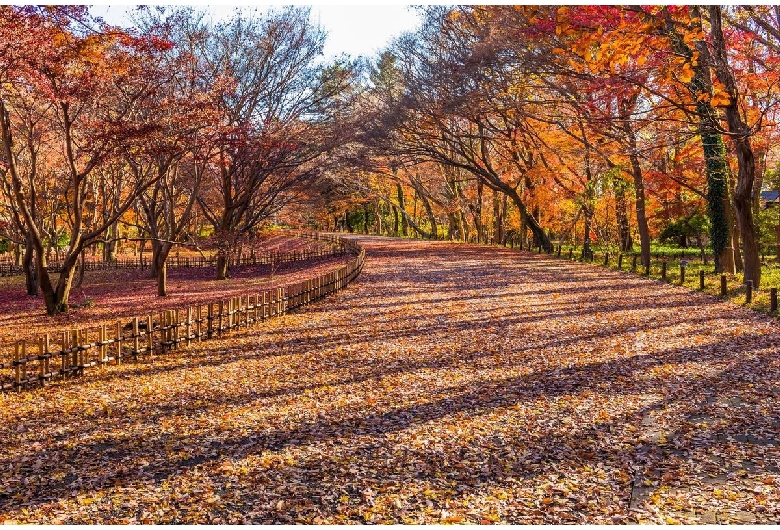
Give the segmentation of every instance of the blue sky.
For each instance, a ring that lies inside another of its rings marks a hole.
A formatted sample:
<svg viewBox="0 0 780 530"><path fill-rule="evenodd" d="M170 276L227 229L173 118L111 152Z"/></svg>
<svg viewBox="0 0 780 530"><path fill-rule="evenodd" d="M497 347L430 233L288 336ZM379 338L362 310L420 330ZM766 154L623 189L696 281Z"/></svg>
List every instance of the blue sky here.
<svg viewBox="0 0 780 530"><path fill-rule="evenodd" d="M402 32L414 30L419 25L419 18L413 9L405 5L352 5L348 6L312 5L312 21L319 21L329 35L324 52L326 57L331 57L346 53L354 57L359 55L370 56L383 47ZM91 6L91 12L102 17L111 24L123 25L130 24L126 13L136 6L129 4ZM194 3L199 7L210 10L217 18L229 15L236 6L224 5L205 5ZM262 9L263 5L254 4L250 7L258 7Z"/></svg>

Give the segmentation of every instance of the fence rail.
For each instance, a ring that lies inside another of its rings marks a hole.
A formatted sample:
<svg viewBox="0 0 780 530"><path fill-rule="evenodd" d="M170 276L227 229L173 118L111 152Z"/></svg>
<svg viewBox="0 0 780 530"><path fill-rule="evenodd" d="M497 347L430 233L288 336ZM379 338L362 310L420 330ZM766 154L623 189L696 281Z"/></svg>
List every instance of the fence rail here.
<svg viewBox="0 0 780 530"><path fill-rule="evenodd" d="M188 344L222 336L229 331L250 326L311 303L343 289L360 274L365 260L365 250L355 242L338 237L316 233L298 232L298 237L329 243L341 251L355 256L347 264L334 271L285 286L175 310L163 311L109 324L102 324L96 328L60 331L56 336L46 334L33 341L20 340L14 344L13 361L0 363L0 387L2 391L21 390L43 386L52 380L83 376L90 368L111 364L118 365L126 361L168 353Z"/></svg>
<svg viewBox="0 0 780 530"><path fill-rule="evenodd" d="M231 256L228 261L228 266L245 265L260 265L267 264L276 265L286 263L310 260L316 258L342 256L349 252L340 243L328 248L322 248L284 252L244 253L240 256ZM110 261L96 261L89 260L84 262L84 271L91 271L125 269L148 269L151 265L151 259L139 256L138 258L128 259L118 259ZM166 262L167 268L187 268L206 267L211 268L216 266L216 256L208 257L190 257L170 256ZM0 277L13 276L24 274L24 268L12 262L0 262ZM62 270L63 262L50 262L47 267L48 272L56 273Z"/></svg>

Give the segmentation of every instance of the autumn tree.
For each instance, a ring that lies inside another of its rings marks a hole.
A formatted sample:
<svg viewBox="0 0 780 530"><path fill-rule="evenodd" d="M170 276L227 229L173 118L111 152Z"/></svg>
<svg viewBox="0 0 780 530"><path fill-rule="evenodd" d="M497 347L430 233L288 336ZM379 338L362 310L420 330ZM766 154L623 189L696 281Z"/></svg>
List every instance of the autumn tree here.
<svg viewBox="0 0 780 530"><path fill-rule="evenodd" d="M13 200L23 218L36 254L36 266L47 313L67 312L69 295L77 262L83 250L101 239L109 226L132 205L135 199L155 178L124 181L122 202L112 215L95 218L87 215L97 207L95 179L96 169L122 145L141 141L153 124L146 122L144 108L153 89L155 76L149 71L148 52L166 44L134 37L115 29L104 27L90 29L94 24L83 8L3 8L3 32L22 27L36 39L7 60L14 61L13 68L4 68L5 84L12 90L4 90L0 99L0 112L3 148L7 164L7 189L13 190ZM50 105L43 109L54 130L48 148L64 153L63 163L57 171L65 206L64 216L70 239L56 286L52 285L44 260L45 244L42 227L33 214L34 190L24 181L13 152L16 142L13 109L19 106L18 97L44 96ZM9 39L17 39L17 35L8 35Z"/></svg>
<svg viewBox="0 0 780 530"><path fill-rule="evenodd" d="M320 173L319 158L340 141L333 123L337 116L336 107L346 103L337 96L349 88L352 81L350 68L328 68L319 61L326 33L310 23L308 9L288 7L280 11L270 11L262 17L236 15L229 21L209 28L198 50L209 83L221 85L216 107L220 115L220 125L216 142L216 170L205 177L205 191L197 197L202 210L214 228L214 235L220 243L217 264L217 279L227 278L228 256L244 237L294 199L304 186Z"/></svg>

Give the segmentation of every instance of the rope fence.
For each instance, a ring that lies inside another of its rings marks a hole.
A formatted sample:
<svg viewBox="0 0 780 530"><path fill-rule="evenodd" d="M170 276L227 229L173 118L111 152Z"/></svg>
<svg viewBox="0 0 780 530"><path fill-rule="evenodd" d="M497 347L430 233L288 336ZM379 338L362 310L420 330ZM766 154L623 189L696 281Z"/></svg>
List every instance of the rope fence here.
<svg viewBox="0 0 780 530"><path fill-rule="evenodd" d="M51 381L83 376L89 369L110 364L119 365L130 360L147 359L174 351L191 343L221 337L232 330L249 327L314 302L343 289L360 274L365 260L365 250L354 241L318 233L298 232L297 236L334 245L334 251L355 256L347 264L334 271L285 286L223 300L190 306L185 309L167 310L89 329L73 329L53 334L47 333L33 341L21 340L13 344L12 361L0 363L0 389L4 391L29 389L44 386ZM312 257L322 256L316 252L311 252ZM294 252L297 257L306 253Z"/></svg>

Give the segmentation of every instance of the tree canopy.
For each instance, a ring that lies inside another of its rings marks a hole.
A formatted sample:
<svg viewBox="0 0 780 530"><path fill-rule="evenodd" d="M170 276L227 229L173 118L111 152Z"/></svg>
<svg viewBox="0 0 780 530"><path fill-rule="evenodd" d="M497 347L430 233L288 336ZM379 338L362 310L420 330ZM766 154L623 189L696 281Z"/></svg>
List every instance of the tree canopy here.
<svg viewBox="0 0 780 530"><path fill-rule="evenodd" d="M80 255L99 246L108 260L124 239L150 241L160 294L165 295L165 262L174 245L211 245L220 255L217 278L226 278L229 259L267 223L497 243L512 241L549 250L563 242L577 244L586 255L594 244L640 254L648 265L652 239L669 238L713 252L719 272L741 272L758 288L761 280L760 254L780 248L762 193L775 188L780 18L773 7L595 6L434 6L421 8L422 27L398 38L374 57L325 60L321 54L327 35L305 8L289 7L257 14L238 13L216 24L193 8L144 9L130 29L115 28L91 16L86 7L4 7L0 11L0 103L2 130L2 237L16 246L27 271L29 294L42 293L49 314L67 310L68 294ZM47 262L56 256L65 266L55 286L48 277Z"/></svg>

